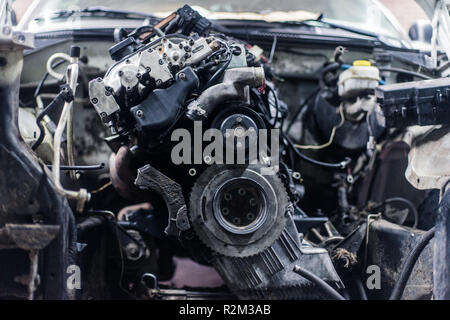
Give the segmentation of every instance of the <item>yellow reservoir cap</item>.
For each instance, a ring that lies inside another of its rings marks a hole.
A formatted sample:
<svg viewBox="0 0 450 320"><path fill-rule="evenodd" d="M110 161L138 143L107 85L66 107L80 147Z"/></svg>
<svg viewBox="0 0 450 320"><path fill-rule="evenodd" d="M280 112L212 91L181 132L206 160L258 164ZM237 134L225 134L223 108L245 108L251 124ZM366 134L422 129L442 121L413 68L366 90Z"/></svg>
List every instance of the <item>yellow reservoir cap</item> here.
<svg viewBox="0 0 450 320"><path fill-rule="evenodd" d="M356 60L353 62L353 66L369 66L369 67L371 66L371 62L367 60Z"/></svg>

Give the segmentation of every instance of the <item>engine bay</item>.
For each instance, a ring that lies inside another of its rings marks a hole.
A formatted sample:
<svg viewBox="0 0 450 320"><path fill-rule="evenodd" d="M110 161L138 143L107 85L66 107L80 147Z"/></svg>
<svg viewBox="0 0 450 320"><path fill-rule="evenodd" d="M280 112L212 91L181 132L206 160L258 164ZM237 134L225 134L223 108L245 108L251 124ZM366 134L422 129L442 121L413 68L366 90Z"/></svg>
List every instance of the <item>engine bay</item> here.
<svg viewBox="0 0 450 320"><path fill-rule="evenodd" d="M187 4L164 19L148 18L142 27L131 30L115 28L112 36L90 31L69 34L43 33L35 36L36 48L26 48L20 80L1 90L4 101L10 101L11 114L18 109L17 129L10 117L3 117L5 134L18 133L0 153L8 188L1 189L5 205L0 211L0 226L13 240L15 232L29 233L30 240L18 250L33 253L21 255L11 250L5 259L16 259L18 265L29 259L35 264L32 282L0 292L4 297L48 299L353 299L430 299L439 287L432 275L433 261L434 226L448 196L444 196L448 176L437 169L445 166L447 146L440 139L448 136L450 82L431 68L412 71L420 55L348 43L293 41L294 34L268 29L257 33L206 19ZM428 154L426 170L412 165L420 147ZM415 268L404 271L416 246L423 245ZM68 270L81 270L81 280L66 288L73 278ZM21 271L12 266L6 273L8 280ZM10 94L19 94L18 108ZM13 156L15 148L20 148L22 156ZM175 285L174 276L180 277L180 285ZM194 277L196 267L204 273ZM48 226L43 231L32 225ZM208 275L216 279L208 284Z"/></svg>

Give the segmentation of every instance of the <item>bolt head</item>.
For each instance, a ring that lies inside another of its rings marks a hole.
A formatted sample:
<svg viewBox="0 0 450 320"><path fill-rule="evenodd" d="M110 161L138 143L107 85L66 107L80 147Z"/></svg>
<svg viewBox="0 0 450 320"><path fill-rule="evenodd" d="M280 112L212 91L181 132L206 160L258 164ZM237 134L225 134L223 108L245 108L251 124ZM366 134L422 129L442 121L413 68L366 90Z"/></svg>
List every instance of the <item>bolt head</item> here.
<svg viewBox="0 0 450 320"><path fill-rule="evenodd" d="M142 118L143 116L143 111L141 110L137 110L136 113L135 113L138 118Z"/></svg>

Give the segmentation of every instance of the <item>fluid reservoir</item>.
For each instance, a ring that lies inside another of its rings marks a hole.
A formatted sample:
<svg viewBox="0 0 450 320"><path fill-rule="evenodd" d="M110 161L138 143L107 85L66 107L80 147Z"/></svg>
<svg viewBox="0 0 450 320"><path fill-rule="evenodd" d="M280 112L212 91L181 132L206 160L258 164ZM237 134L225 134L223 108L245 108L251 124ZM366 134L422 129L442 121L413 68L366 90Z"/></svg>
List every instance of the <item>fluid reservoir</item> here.
<svg viewBox="0 0 450 320"><path fill-rule="evenodd" d="M353 97L368 93L373 93L374 88L377 87L380 79L379 69L371 65L370 61L364 60L356 60L351 67L341 73L339 77L338 88L339 95L344 98Z"/></svg>

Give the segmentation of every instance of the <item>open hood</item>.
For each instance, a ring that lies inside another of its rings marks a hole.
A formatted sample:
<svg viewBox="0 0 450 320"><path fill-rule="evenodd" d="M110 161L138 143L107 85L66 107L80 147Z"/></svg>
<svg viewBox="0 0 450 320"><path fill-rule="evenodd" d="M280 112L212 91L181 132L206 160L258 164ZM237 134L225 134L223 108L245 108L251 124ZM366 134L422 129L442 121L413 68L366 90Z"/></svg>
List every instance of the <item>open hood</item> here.
<svg viewBox="0 0 450 320"><path fill-rule="evenodd" d="M251 12L216 12L210 11L200 6L192 6L192 8L199 12L202 15L209 19L216 20L253 20L257 21L278 22L283 22L294 21L299 22L307 20L314 20L319 19L320 13L316 13L303 10L283 11L272 11L263 13ZM166 17L173 12L154 12L153 14L158 17Z"/></svg>
<svg viewBox="0 0 450 320"><path fill-rule="evenodd" d="M432 46L432 59L435 66L437 66L437 43L439 43L440 49L444 51L450 60L450 15L449 17L450 0L415 0L422 8L430 19L432 24L433 29Z"/></svg>
<svg viewBox="0 0 450 320"><path fill-rule="evenodd" d="M437 2L441 1L439 0L415 0L424 11L429 18L431 20L433 17L435 10Z"/></svg>

